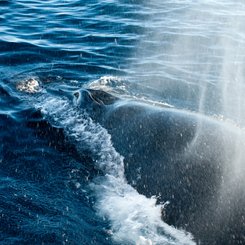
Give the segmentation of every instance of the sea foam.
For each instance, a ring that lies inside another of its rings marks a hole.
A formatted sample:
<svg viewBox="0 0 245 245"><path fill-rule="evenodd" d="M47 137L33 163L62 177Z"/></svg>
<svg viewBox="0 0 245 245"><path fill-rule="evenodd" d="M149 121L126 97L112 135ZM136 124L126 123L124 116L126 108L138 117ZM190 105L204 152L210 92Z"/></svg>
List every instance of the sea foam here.
<svg viewBox="0 0 245 245"><path fill-rule="evenodd" d="M45 93L35 102L35 107L41 109L43 116L55 126L62 127L68 139L76 143L77 149L87 149L92 153L94 162L97 169L103 171L104 175L94 179L89 185L95 196L95 202L94 206L98 215L110 222L112 228L108 232L112 237L115 242L140 245L161 244L183 245L184 244L194 244L191 234L168 225L162 221L161 216L164 204L156 205L157 197L148 198L140 194L131 186L127 182L124 175L124 167L123 158L115 149L112 143L110 134L99 124L94 122L84 110L76 106L76 104L65 97L59 97L51 96Z"/></svg>

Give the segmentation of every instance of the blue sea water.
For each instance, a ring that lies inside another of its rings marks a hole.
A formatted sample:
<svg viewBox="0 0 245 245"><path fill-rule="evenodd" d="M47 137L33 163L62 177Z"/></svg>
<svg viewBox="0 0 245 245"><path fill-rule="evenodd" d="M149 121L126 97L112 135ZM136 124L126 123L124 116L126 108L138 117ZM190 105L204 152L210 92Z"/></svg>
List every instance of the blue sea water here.
<svg viewBox="0 0 245 245"><path fill-rule="evenodd" d="M149 99L181 109L190 110L227 119L242 128L245 122L244 80L245 48L245 5L242 1L222 0L197 1L133 0L15 0L0 0L0 200L0 244L194 244L190 234L169 226L162 221L160 215L162 205L156 205L156 198L151 199L137 193L124 179L123 158L113 147L109 133L101 126L93 122L86 113L73 107L69 96L75 91L92 83L95 86L105 87L120 94L126 93L131 95ZM31 80L37 88L31 91L21 85ZM122 192L127 201L120 198ZM114 176L120 176L119 180L114 180Z"/></svg>
<svg viewBox="0 0 245 245"><path fill-rule="evenodd" d="M66 143L61 129L54 128L44 120L35 110L34 106L26 103L23 98L19 97L14 88L16 80L36 76L47 81L54 87L60 84L66 87L74 85L78 87L87 82L108 74L113 75L125 75L131 55L143 29L140 24L144 15L140 11L140 3L113 1L75 1L0 1L0 31L1 115L1 173L0 238L1 244L112 244L111 237L108 232L110 225L108 221L97 216L93 206L93 198L87 193L86 188L94 173L91 157L79 155L75 146Z"/></svg>

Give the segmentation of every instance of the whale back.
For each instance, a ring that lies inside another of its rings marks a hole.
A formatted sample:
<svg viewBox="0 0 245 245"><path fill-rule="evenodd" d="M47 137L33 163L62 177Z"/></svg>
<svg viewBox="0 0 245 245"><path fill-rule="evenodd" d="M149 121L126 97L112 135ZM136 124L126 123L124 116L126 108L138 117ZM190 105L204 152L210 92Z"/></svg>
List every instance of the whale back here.
<svg viewBox="0 0 245 245"><path fill-rule="evenodd" d="M91 106L93 108L90 112L93 119L101 124L110 133L114 147L124 158L126 180L141 193L149 197L154 195L158 197L159 202L170 202L163 211L163 219L169 224L189 231L204 244L236 244L240 241L244 241L244 221L243 217L245 209L245 196L239 181L229 182L229 178L231 169L228 163L232 163L232 156L235 150L233 146L234 140L237 136L236 132L230 131L218 121L190 112L169 108L155 106L132 99L121 99L104 91L88 90L86 95L89 99L86 103L87 107ZM240 188L233 189L234 185L240 186ZM229 151L226 146L230 145Z"/></svg>

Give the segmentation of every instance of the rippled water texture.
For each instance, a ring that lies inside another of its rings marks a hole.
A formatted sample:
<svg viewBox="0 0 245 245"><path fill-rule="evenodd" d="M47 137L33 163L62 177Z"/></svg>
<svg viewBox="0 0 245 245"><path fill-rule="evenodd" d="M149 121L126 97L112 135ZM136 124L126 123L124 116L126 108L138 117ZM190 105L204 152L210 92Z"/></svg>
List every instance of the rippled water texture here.
<svg viewBox="0 0 245 245"><path fill-rule="evenodd" d="M46 0L0 0L0 226L0 244L107 244L168 245L193 244L199 241L189 233L171 226L161 220L169 200L162 200L158 193L144 193L145 186L136 186L141 180L141 168L150 164L145 162L134 171L136 178L128 180L125 175L126 153L117 151L117 141L104 126L92 118L82 105L82 91L86 88L104 90L125 100L133 98L144 105L172 109L179 117L201 118L216 125L221 141L220 152L215 151L215 156L222 155L223 163L214 167L219 172L219 166L226 166L224 173L217 181L221 187L209 197L215 199L215 195L228 196L226 201L218 200L217 205L227 205L227 214L236 209L238 215L228 218L237 234L228 241L221 236L219 244L244 244L244 220L243 209L239 205L245 203L244 184L244 169L245 85L245 3L241 0L209 0L205 1L179 0ZM200 161L212 158L207 149L217 149L205 141L205 126L197 120L196 130L190 145L186 144L186 148L196 150L195 155ZM214 234L206 237L211 244L218 244ZM134 159L137 167L136 152L129 152L128 157ZM188 205L191 201L179 196L181 204ZM174 179L168 189L172 189L172 183L183 187L178 179ZM215 135L210 130L208 134L216 142ZM162 177L155 180L157 185L161 186ZM127 136L123 135L123 140L132 137L131 133ZM149 180L158 171L149 173ZM177 147L170 150L174 155ZM200 145L206 149L199 152ZM200 227L207 228L202 221ZM223 225L217 224L216 231ZM144 152L152 152L147 147ZM207 175L213 176L210 170ZM230 232L228 225L225 231Z"/></svg>
<svg viewBox="0 0 245 245"><path fill-rule="evenodd" d="M102 74L125 74L125 70L128 65L128 60L134 50L134 45L143 29L141 22L144 17L140 10L140 3L138 4L116 1L11 1L1 1L1 63L3 67L11 67L15 66L15 72L21 72L30 69L41 69L55 71L61 76L65 73L69 74L69 78L75 77L82 81L86 81Z"/></svg>

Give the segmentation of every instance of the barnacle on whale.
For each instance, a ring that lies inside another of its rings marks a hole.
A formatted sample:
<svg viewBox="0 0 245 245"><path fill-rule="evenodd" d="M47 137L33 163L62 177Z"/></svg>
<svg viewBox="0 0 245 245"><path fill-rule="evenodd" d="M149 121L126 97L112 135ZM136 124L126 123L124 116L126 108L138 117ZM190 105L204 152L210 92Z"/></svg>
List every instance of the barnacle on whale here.
<svg viewBox="0 0 245 245"><path fill-rule="evenodd" d="M28 79L18 82L16 86L17 90L29 93L36 93L40 91L41 89L40 82L35 78L28 78Z"/></svg>

